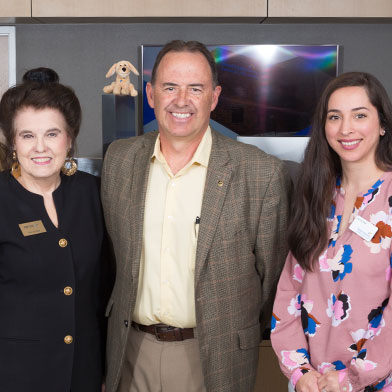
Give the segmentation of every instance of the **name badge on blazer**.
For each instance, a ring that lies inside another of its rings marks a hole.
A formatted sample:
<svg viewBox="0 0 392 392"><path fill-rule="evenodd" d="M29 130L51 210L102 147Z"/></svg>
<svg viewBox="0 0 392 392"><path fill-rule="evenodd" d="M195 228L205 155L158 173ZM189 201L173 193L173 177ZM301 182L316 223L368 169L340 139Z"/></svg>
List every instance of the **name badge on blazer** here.
<svg viewBox="0 0 392 392"><path fill-rule="evenodd" d="M29 236L44 233L46 232L46 230L41 219L37 221L29 222L19 224L20 230L21 230L23 235L25 236Z"/></svg>

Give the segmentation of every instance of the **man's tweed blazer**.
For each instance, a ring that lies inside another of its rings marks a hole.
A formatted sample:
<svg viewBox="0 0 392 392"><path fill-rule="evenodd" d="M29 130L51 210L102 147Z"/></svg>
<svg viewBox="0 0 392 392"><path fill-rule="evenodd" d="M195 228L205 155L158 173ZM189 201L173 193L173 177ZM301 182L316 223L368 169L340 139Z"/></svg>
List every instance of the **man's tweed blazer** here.
<svg viewBox="0 0 392 392"><path fill-rule="evenodd" d="M288 208L289 179L282 162L255 147L231 140L213 131L212 136L212 146L203 198L195 267L195 299L198 342L207 392L249 392L253 390L258 362L258 355L261 330L269 320L277 281L287 253L286 236ZM103 167L102 180L102 199L107 227L114 248L116 259L116 283L106 312L109 319L107 349L107 365L106 392L115 392L119 382L129 330L136 299L141 251L145 201L150 162L157 136L155 132L141 136L113 142L108 149Z"/></svg>

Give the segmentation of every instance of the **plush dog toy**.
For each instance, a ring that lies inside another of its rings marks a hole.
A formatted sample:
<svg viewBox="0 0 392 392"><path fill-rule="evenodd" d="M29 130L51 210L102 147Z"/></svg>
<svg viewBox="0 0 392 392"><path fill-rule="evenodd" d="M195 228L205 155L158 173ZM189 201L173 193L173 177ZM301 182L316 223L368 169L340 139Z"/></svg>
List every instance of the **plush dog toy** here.
<svg viewBox="0 0 392 392"><path fill-rule="evenodd" d="M106 74L106 78L112 77L116 71L116 82L113 82L109 85L104 87L103 90L106 93L112 93L116 95L130 95L134 97L137 96L138 93L134 86L130 81L129 75L132 72L137 75L139 74L135 67L128 61L120 61L112 65L112 66Z"/></svg>

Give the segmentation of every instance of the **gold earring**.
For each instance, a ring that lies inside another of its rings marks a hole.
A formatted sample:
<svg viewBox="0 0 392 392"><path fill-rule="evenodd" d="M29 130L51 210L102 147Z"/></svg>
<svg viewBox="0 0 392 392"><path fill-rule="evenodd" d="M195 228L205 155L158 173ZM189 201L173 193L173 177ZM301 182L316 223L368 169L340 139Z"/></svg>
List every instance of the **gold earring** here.
<svg viewBox="0 0 392 392"><path fill-rule="evenodd" d="M21 171L20 164L19 164L17 156L16 151L13 151L12 157L13 159L13 163L11 169L11 173L14 178L17 179L21 176Z"/></svg>
<svg viewBox="0 0 392 392"><path fill-rule="evenodd" d="M61 169L62 173L68 176L71 176L75 174L77 170L77 163L74 159L70 154L70 150L69 149L67 156L67 157L62 168Z"/></svg>

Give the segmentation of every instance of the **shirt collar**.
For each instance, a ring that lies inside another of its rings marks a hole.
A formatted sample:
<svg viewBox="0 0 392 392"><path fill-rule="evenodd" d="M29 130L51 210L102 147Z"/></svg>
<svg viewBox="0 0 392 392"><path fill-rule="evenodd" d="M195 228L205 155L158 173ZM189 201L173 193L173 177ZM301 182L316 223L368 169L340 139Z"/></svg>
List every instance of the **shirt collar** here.
<svg viewBox="0 0 392 392"><path fill-rule="evenodd" d="M195 163L199 164L207 168L210 156L212 144L212 140L211 129L209 125L201 141L190 162L185 166L188 167ZM156 159L160 162L164 164L167 162L163 155L160 149L160 137L159 133L155 143L154 150L152 156L151 155L152 160Z"/></svg>

